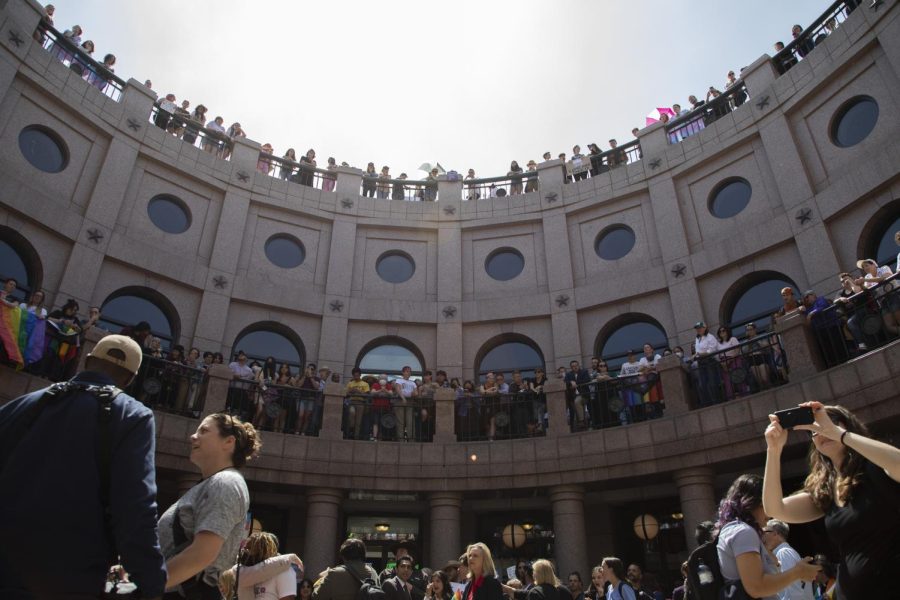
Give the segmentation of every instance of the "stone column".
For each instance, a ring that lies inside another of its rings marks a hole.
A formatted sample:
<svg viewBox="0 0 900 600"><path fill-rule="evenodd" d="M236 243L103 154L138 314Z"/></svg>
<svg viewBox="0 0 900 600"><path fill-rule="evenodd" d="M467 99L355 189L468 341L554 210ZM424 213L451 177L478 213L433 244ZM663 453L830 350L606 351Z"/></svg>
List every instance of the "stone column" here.
<svg viewBox="0 0 900 600"><path fill-rule="evenodd" d="M684 413L694 408L694 400L692 391L689 383L687 367L682 363L682 359L673 354L662 358L657 365L657 369L662 387L665 404L665 416L672 416Z"/></svg>
<svg viewBox="0 0 900 600"><path fill-rule="evenodd" d="M434 399L435 401L435 413L436 425L433 443L438 444L454 443L456 441L455 426L455 404L456 392L448 388L440 388L435 391Z"/></svg>
<svg viewBox="0 0 900 600"><path fill-rule="evenodd" d="M461 514L462 494L458 492L432 492L430 496L430 524L431 538L427 563L439 569L446 562L459 556L463 550L461 543Z"/></svg>
<svg viewBox="0 0 900 600"><path fill-rule="evenodd" d="M438 175L438 201L442 202L453 203L457 206L457 211L459 207L462 197L462 192L463 184L462 177L453 181L448 180L446 174Z"/></svg>
<svg viewBox="0 0 900 600"><path fill-rule="evenodd" d="M587 553L587 544L584 508L584 490L582 485L559 485L549 489L553 513L553 526L556 540L555 549L555 559L558 574L565 574L576 570L582 573L586 573L588 564Z"/></svg>
<svg viewBox="0 0 900 600"><path fill-rule="evenodd" d="M351 294L350 284L353 279L353 266L357 229L355 223L342 216L336 216L332 228L327 275L326 290L322 311L321 330L319 338L318 363L332 365L336 372L346 375L350 369L345 365L348 324L348 315L350 314Z"/></svg>
<svg viewBox="0 0 900 600"><path fill-rule="evenodd" d="M825 365L820 354L812 329L808 323L806 315L799 312L794 312L783 317L779 317L775 326L776 333L780 335L783 347L789 362L791 380L798 381L808 378L825 369Z"/></svg>
<svg viewBox="0 0 900 600"><path fill-rule="evenodd" d="M437 274L438 301L436 314L437 328L436 368L451 373L462 373L463 339L462 322L463 318L462 289L462 233L458 223L461 210L459 203L442 200L441 209L438 214L440 221L437 251L439 268ZM455 210L449 214L443 211L454 206Z"/></svg>
<svg viewBox="0 0 900 600"><path fill-rule="evenodd" d="M211 365L207 372L208 380L206 395L203 404L203 408L201 412L201 418L214 413L223 412L226 404L228 390L230 382L233 376L227 365L217 365Z"/></svg>
<svg viewBox="0 0 900 600"><path fill-rule="evenodd" d="M668 145L668 139L665 129L665 124L658 122L641 129L638 134L638 137L643 157L642 159L647 164L655 158L660 158L664 160L664 155Z"/></svg>
<svg viewBox="0 0 900 600"><path fill-rule="evenodd" d="M329 382L326 386L323 402L324 402L323 409L321 429L318 436L323 439L342 439L343 404L345 387L341 384Z"/></svg>
<svg viewBox="0 0 900 600"><path fill-rule="evenodd" d="M307 512L304 551L300 558L304 561L307 576L313 579L318 578L318 574L334 564L339 546L338 533L338 524L340 505L343 499L343 491L332 488L313 488L307 491Z"/></svg>
<svg viewBox="0 0 900 600"><path fill-rule="evenodd" d="M363 171L359 169L350 167L339 167L335 170L337 174L337 180L335 188L335 192L340 200L347 199L352 199L361 196L361 188Z"/></svg>
<svg viewBox="0 0 900 600"><path fill-rule="evenodd" d="M547 433L547 437L560 437L571 434L566 413L565 390L565 383L561 380L553 379L547 381L543 387L547 401L547 410L549 418L549 423Z"/></svg>
<svg viewBox="0 0 900 600"><path fill-rule="evenodd" d="M683 469L674 473L674 480L678 488L685 536L689 551L697 547L694 535L695 527L701 522L707 520L715 520L716 502L715 491L713 485L714 473L712 468L703 466Z"/></svg>

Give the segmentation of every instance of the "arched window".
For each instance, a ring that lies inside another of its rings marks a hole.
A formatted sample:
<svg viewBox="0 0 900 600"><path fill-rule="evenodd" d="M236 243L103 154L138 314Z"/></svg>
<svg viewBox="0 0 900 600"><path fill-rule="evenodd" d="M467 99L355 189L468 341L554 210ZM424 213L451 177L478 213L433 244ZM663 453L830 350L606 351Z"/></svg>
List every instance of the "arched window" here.
<svg viewBox="0 0 900 600"><path fill-rule="evenodd" d="M377 375L385 373L389 375L401 375L403 366L410 366L414 376L421 376L424 370L425 361L421 353L413 344L401 338L393 337L382 337L368 343L359 354L357 365L362 371L364 375Z"/></svg>
<svg viewBox="0 0 900 600"><path fill-rule="evenodd" d="M663 327L654 318L643 314L634 313L621 316L613 320L604 327L598 335L596 347L596 354L605 360L611 371L617 370L627 359L629 351L634 351L640 359L644 343L650 343L660 354L668 345L668 337Z"/></svg>
<svg viewBox="0 0 900 600"><path fill-rule="evenodd" d="M178 340L180 333L180 321L175 308L169 300L156 291L149 288L137 287L129 287L116 291L105 300L101 307L101 316L99 326L116 334L125 327L132 326L142 321L149 323L152 335L159 338L164 349L168 349Z"/></svg>
<svg viewBox="0 0 900 600"><path fill-rule="evenodd" d="M236 338L232 348L231 358L226 358L226 363L230 362L235 354L239 351L244 351L248 357L248 363L256 360L262 364L268 356L273 356L279 366L283 364L288 364L294 374L301 370L305 360L305 348L301 339L293 330L281 324L273 322L261 322L252 325L244 329Z"/></svg>
<svg viewBox="0 0 900 600"><path fill-rule="evenodd" d="M738 338L743 337L746 323L754 322L760 332L770 330L772 323L772 315L783 306L780 290L786 287L793 287L795 298L800 301L800 289L789 277L774 271L760 271L747 276L735 283L726 293L722 303L720 322L726 324Z"/></svg>
<svg viewBox="0 0 900 600"><path fill-rule="evenodd" d="M879 265L888 265L894 272L896 269L897 258L900 247L895 239L895 235L900 231L900 199L886 205L877 211L864 227L858 245L858 259L871 258L876 260Z"/></svg>
<svg viewBox="0 0 900 600"><path fill-rule="evenodd" d="M507 382L511 381L511 372L518 369L524 378L533 378L535 369L544 367L544 358L537 345L530 339L524 336L514 335L501 335L490 340L483 345L476 358L476 372L479 380L483 380L485 375L490 372L503 373Z"/></svg>
<svg viewBox="0 0 900 600"><path fill-rule="evenodd" d="M11 228L4 226L0 226L0 286L7 278L14 278L17 283L17 291L15 295L16 300L24 301L29 297L32 291L40 289L42 274L42 267L38 254L25 237Z"/></svg>

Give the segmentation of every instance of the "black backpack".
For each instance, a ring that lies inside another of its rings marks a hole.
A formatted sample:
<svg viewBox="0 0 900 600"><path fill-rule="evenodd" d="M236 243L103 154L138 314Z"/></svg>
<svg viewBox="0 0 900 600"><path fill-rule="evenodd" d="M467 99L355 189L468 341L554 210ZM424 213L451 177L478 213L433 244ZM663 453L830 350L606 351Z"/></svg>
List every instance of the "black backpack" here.
<svg viewBox="0 0 900 600"><path fill-rule="evenodd" d="M386 600L386 595L382 588L372 578L368 577L362 580L350 569L344 564L343 569L361 584L357 593L356 600Z"/></svg>
<svg viewBox="0 0 900 600"><path fill-rule="evenodd" d="M688 572L685 599L696 600L752 600L750 596L746 593L740 580L732 581L726 580L722 574L717 550L718 537L701 545L692 551L688 559ZM709 568L714 581L706 585L701 585L698 569L701 563Z"/></svg>

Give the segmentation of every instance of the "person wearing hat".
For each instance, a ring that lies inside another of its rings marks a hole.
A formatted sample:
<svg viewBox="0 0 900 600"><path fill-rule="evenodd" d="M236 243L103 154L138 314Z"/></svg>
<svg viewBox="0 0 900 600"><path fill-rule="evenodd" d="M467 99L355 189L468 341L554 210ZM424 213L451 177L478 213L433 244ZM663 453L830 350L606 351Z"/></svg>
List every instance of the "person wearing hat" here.
<svg viewBox="0 0 900 600"><path fill-rule="evenodd" d="M525 186L525 193L537 192L539 188L539 181L536 175L537 169L537 163L534 159L528 161L527 166L527 172L533 175L527 178Z"/></svg>
<svg viewBox="0 0 900 600"><path fill-rule="evenodd" d="M69 381L22 396L0 407L0 490L0 514L8 516L0 532L0 597L96 598L103 594L108 568L118 561L146 599L163 595L167 574L156 528L155 436L153 412L123 391L141 368L142 350L135 341L123 335L109 335L101 339L86 358L85 369Z"/></svg>

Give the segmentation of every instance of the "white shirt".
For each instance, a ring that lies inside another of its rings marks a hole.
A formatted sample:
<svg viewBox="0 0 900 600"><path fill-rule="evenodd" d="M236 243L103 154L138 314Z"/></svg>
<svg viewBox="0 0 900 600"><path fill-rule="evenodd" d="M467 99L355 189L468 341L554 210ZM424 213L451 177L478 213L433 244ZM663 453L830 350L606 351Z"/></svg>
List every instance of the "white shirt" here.
<svg viewBox="0 0 900 600"><path fill-rule="evenodd" d="M716 352L718 349L718 342L715 337L710 333L708 333L704 336L695 340L695 352L698 354L708 354Z"/></svg>
<svg viewBox="0 0 900 600"><path fill-rule="evenodd" d="M627 362L627 361L621 365L619 375L620 377L637 375L639 373L641 362Z"/></svg>
<svg viewBox="0 0 900 600"><path fill-rule="evenodd" d="M36 315L40 318L46 318L48 314L46 308L42 307L40 309L40 313L36 312L36 307L29 307L25 302L19 304L20 310L24 310Z"/></svg>
<svg viewBox="0 0 900 600"><path fill-rule="evenodd" d="M647 367L651 366L655 367L661 358L660 354L655 354L652 361L648 360L645 354L640 360L638 364L642 367Z"/></svg>
<svg viewBox="0 0 900 600"><path fill-rule="evenodd" d="M225 132L225 127L214 120L209 122L206 126L207 129L221 133Z"/></svg>
<svg viewBox="0 0 900 600"><path fill-rule="evenodd" d="M877 268L875 277L889 277L893 274L890 268L886 266L882 266ZM864 286L868 289L878 285L878 282L864 282ZM873 278L872 274L865 274L865 279L869 280ZM898 260L900 260L900 255L898 255Z"/></svg>
<svg viewBox="0 0 900 600"><path fill-rule="evenodd" d="M393 382L400 387L400 395L405 398L411 397L413 393L417 388L416 382L411 379L405 379L401 377L396 378Z"/></svg>
<svg viewBox="0 0 900 600"><path fill-rule="evenodd" d="M229 368L233 374L243 379L253 379L254 375L253 370L248 366L246 364L242 365L236 361L229 364Z"/></svg>
<svg viewBox="0 0 900 600"><path fill-rule="evenodd" d="M808 582L804 587L800 581L797 581L777 593L780 600L813 600L813 596L812 585ZM788 544L785 542L775 548L773 551L780 564L781 572L786 572L795 566L801 559L798 553Z"/></svg>
<svg viewBox="0 0 900 600"><path fill-rule="evenodd" d="M290 568L277 576L262 583L253 586L254 600L278 600L283 597L297 595L297 584L295 572Z"/></svg>

